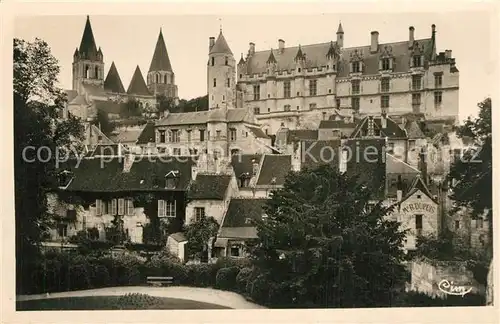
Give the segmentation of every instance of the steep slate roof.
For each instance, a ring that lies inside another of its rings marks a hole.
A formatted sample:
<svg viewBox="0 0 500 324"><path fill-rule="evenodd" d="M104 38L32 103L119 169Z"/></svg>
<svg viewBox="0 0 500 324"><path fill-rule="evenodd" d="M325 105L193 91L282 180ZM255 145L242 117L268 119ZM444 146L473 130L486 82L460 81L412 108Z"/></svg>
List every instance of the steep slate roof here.
<svg viewBox="0 0 500 324"><path fill-rule="evenodd" d="M118 72L116 67L114 61L113 61L104 82L104 89L115 93L125 93L125 90Z"/></svg>
<svg viewBox="0 0 500 324"><path fill-rule="evenodd" d="M374 126L378 128L381 132L380 137L386 137L394 139L398 139L407 138L406 131L401 128L398 124L391 119L392 118L387 117L386 128L382 128L382 116L373 116ZM351 135L351 138L357 138L361 137L361 133L367 131L368 127L368 121L371 116L367 116L360 120Z"/></svg>
<svg viewBox="0 0 500 324"><path fill-rule="evenodd" d="M218 37L213 47L210 49L209 54L225 54L234 55L229 47L229 46L222 33L222 29L221 29Z"/></svg>
<svg viewBox="0 0 500 324"><path fill-rule="evenodd" d="M240 177L242 174L247 173L251 175L253 171L253 165L252 160L255 159L257 164L258 162L260 165L260 161L262 157L262 155L258 154L236 154L238 155L233 155L231 159L231 164L233 168L236 177Z"/></svg>
<svg viewBox="0 0 500 324"><path fill-rule="evenodd" d="M288 133L287 139L287 143L293 142L297 142L303 140L317 140L318 138L318 130L296 129L298 130L289 130Z"/></svg>
<svg viewBox="0 0 500 324"><path fill-rule="evenodd" d="M114 144L114 142L101 131L96 125L92 125L86 124L85 127L85 132L86 140L92 144L97 143L99 140L99 136L102 138L100 139L102 144Z"/></svg>
<svg viewBox="0 0 500 324"><path fill-rule="evenodd" d="M223 200L228 187L231 180L231 176L227 175L213 174L197 174L195 181L193 181L189 187L188 192L188 198L195 200Z"/></svg>
<svg viewBox="0 0 500 324"><path fill-rule="evenodd" d="M89 16L87 14L87 18L82 37L78 52L80 57L94 61L98 60L97 59L97 55L98 51L94 37L91 25Z"/></svg>
<svg viewBox="0 0 500 324"><path fill-rule="evenodd" d="M161 28L160 31L152 59L149 69L149 72L156 71L168 71L172 72L172 67L170 61L165 43Z"/></svg>
<svg viewBox="0 0 500 324"><path fill-rule="evenodd" d="M182 242L187 241L187 239L184 234L184 233L181 232L177 232L170 235L168 236L170 237L177 242Z"/></svg>
<svg viewBox="0 0 500 324"><path fill-rule="evenodd" d="M136 144L142 145L143 144L154 143L155 141L155 124L151 122L148 122L142 130L142 131L137 140Z"/></svg>
<svg viewBox="0 0 500 324"><path fill-rule="evenodd" d="M363 74L378 74L378 63L380 55L385 46L390 46L395 59L394 72L408 72L411 52L408 41L400 41L402 42L386 43L379 44L380 51L374 54L370 53L370 45L357 47L345 48L342 49L342 56L338 66L338 77L346 77L349 73L349 61L351 54L357 51L363 55L365 68ZM329 64L327 57L331 44L331 41L323 43L306 45L285 48L283 52L275 53L274 55L277 62L277 70L280 71L286 70L290 71L295 69L296 65L295 60L300 48L300 50L305 57L305 68L321 67ZM247 68L248 74L256 74L265 73L267 68L267 60L270 54L270 50L256 52L247 59ZM432 43L431 38L415 40L419 45L423 45L427 58L430 58L430 53L432 50Z"/></svg>
<svg viewBox="0 0 500 324"><path fill-rule="evenodd" d="M423 182L422 178L418 175L417 175L414 180L408 192L399 203L403 202L409 198L419 190L429 197L433 202L437 203L437 201L434 197L434 196L429 189L427 185Z"/></svg>
<svg viewBox="0 0 500 324"><path fill-rule="evenodd" d="M160 120L156 123L156 126L183 125L187 125L204 124L208 122L213 112L211 111L196 111L198 112L174 113L170 113L165 117ZM227 109L225 117L225 121L229 123L245 122L253 124L253 121L247 120L248 114L247 109L235 108Z"/></svg>
<svg viewBox="0 0 500 324"><path fill-rule="evenodd" d="M262 163L262 166L259 173L259 177L256 184L257 186L261 186L283 185L285 181L285 178L291 170L291 155L276 155L266 154Z"/></svg>
<svg viewBox="0 0 500 324"><path fill-rule="evenodd" d="M191 179L191 167L194 162L190 158L180 159L171 159L170 161L160 160L157 161L152 158L144 159L136 157L128 174L123 172L123 167L124 161L123 157L109 158L111 159L89 158L83 159L78 167L74 166L71 170L75 176L66 190L70 191L85 192L120 192L143 191L185 191ZM179 171L179 182L176 189L168 189L164 188L165 180L165 175L171 171Z"/></svg>
<svg viewBox="0 0 500 324"><path fill-rule="evenodd" d="M407 135L409 139L421 139L426 138L420 127L416 121L407 121L404 128L405 128Z"/></svg>
<svg viewBox="0 0 500 324"><path fill-rule="evenodd" d="M255 225L252 223L248 224L245 220L249 219L253 221L261 219L264 212L263 207L268 199L251 199L233 198L230 202L219 233L218 237L227 238L238 238L242 239L257 238L257 231Z"/></svg>
<svg viewBox="0 0 500 324"><path fill-rule="evenodd" d="M144 79L141 71L138 65L137 66L134 73L127 90L127 94L132 94L150 96L151 94L148 89L146 83Z"/></svg>
<svg viewBox="0 0 500 324"><path fill-rule="evenodd" d="M268 139L269 137L270 136L266 135L264 131L259 127L255 127L247 125L246 124L246 128L247 128L253 133L256 138L261 138Z"/></svg>
<svg viewBox="0 0 500 324"><path fill-rule="evenodd" d="M341 145L341 140L324 140L320 141L302 141L301 144L303 148L301 150L301 161L302 167L307 168L313 169L322 165L327 164L331 164L337 166L339 162L338 160L339 148Z"/></svg>
<svg viewBox="0 0 500 324"><path fill-rule="evenodd" d="M139 137L142 132L142 129L127 129L123 130L120 130L116 135L112 136L114 142L119 143L136 143Z"/></svg>
<svg viewBox="0 0 500 324"><path fill-rule="evenodd" d="M386 153L386 172L388 173L401 174L420 174L420 170L393 156L393 155Z"/></svg>
<svg viewBox="0 0 500 324"><path fill-rule="evenodd" d="M347 123L342 120L322 120L319 125L319 129L353 129L357 126L356 125L355 123Z"/></svg>

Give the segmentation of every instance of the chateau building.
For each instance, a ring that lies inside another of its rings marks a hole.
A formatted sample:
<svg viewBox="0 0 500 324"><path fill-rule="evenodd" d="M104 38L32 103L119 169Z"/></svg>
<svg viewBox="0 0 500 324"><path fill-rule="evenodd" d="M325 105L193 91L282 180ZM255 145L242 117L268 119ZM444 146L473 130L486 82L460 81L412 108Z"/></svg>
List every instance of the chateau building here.
<svg viewBox="0 0 500 324"><path fill-rule="evenodd" d="M344 47L344 31L341 23L338 28L335 41L329 41L324 43L286 47L284 39L279 40L277 49L256 51L256 45L251 42L246 57L242 55L237 67L238 107L244 107L255 112L257 120L269 134L274 134L283 122L289 129L316 129L321 120L340 111L363 116L370 115L379 115L384 112L391 116L409 114L422 114L427 120L449 120L456 122L458 115L458 100L459 74L451 50L437 53L436 26L432 25L430 38L415 39L415 29L410 26L408 39L399 42L385 43L379 41L379 33L372 30L370 44L356 47Z"/></svg>
<svg viewBox="0 0 500 324"><path fill-rule="evenodd" d="M89 121L95 119L98 110L107 114L110 119L116 120L127 118L122 116L128 101L135 101L144 117L157 118L157 104L156 95L163 95L177 100L177 87L175 83L175 75L172 68L161 29L158 38L148 73L146 82L138 64L126 91L123 85L116 65L113 61L106 76L103 50L97 46L92 29L89 16L88 15L80 44L73 54L72 89L67 91L68 99L68 110L74 115Z"/></svg>

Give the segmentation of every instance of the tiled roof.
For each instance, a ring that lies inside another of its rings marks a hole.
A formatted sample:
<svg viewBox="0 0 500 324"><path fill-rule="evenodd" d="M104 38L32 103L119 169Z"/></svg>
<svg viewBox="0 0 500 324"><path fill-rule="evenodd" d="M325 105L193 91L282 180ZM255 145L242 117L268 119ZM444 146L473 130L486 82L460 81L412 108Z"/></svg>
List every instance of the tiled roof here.
<svg viewBox="0 0 500 324"><path fill-rule="evenodd" d="M210 50L209 54L214 54L219 53L233 55L233 54L228 44L223 35L221 30L219 35L214 45Z"/></svg>
<svg viewBox="0 0 500 324"><path fill-rule="evenodd" d="M153 157L144 158L136 157L131 167L129 172L123 173L124 157L115 157L113 158L84 158L76 168L76 164L72 165L71 170L74 174L74 177L67 189L68 191L89 192L120 192L143 191L182 191L186 189L191 179L191 167L194 163L192 159L185 157L181 159L161 159ZM179 171L179 183L175 189L167 189L164 187L165 181L165 175L172 171Z"/></svg>
<svg viewBox="0 0 500 324"><path fill-rule="evenodd" d="M426 138L420 127L417 123L416 121L407 121L405 124L405 128L407 135L409 139L421 139Z"/></svg>
<svg viewBox="0 0 500 324"><path fill-rule="evenodd" d="M223 200L228 187L231 180L231 176L227 175L211 174L197 174L195 181L193 181L189 187L188 194L188 199L199 200Z"/></svg>
<svg viewBox="0 0 500 324"><path fill-rule="evenodd" d="M87 18L84 30L78 52L80 57L86 59L94 61L98 60L97 59L97 55L98 51L90 22L89 15Z"/></svg>
<svg viewBox="0 0 500 324"><path fill-rule="evenodd" d="M170 237L177 242L182 242L187 241L187 239L184 234L185 233L179 232L171 234L168 236Z"/></svg>
<svg viewBox="0 0 500 324"><path fill-rule="evenodd" d="M256 138L261 138L268 139L269 137L269 136L265 134L265 132L260 128L258 127L248 126L249 125L245 126L253 133Z"/></svg>
<svg viewBox="0 0 500 324"><path fill-rule="evenodd" d="M260 161L262 157L262 155L256 154L237 154L232 156L231 163L232 166L236 177L240 177L242 174L247 173L251 175L253 171L253 164L252 160L255 159L257 164L258 162L260 166Z"/></svg>
<svg viewBox="0 0 500 324"><path fill-rule="evenodd" d="M418 169L397 158L390 154L386 153L386 172L388 173L401 174L418 174L421 172Z"/></svg>
<svg viewBox="0 0 500 324"><path fill-rule="evenodd" d="M156 123L157 126L184 125L204 124L208 122L212 115L214 111L196 111L198 112L171 113ZM248 113L246 109L236 108L231 109L227 109L225 117L225 121L229 123L245 122L252 123L252 121L248 120ZM219 111L223 114L223 109Z"/></svg>
<svg viewBox="0 0 500 324"><path fill-rule="evenodd" d="M103 87L95 85L89 84L83 84L83 87L86 93L93 96L106 96L106 93Z"/></svg>
<svg viewBox="0 0 500 324"><path fill-rule="evenodd" d="M339 148L341 144L341 140L328 140L324 141L302 141L301 144L303 147L301 150L301 163L302 167L307 168L313 169L321 165L328 164L338 166L338 156Z"/></svg>
<svg viewBox="0 0 500 324"><path fill-rule="evenodd" d="M287 143L294 142L296 142L304 140L317 140L318 138L318 130L313 130L301 129L299 130L289 130L288 133Z"/></svg>
<svg viewBox="0 0 500 324"><path fill-rule="evenodd" d="M78 95L74 97L73 96L72 100L68 100L68 104L75 105L88 105L90 104L87 100L85 95Z"/></svg>
<svg viewBox="0 0 500 324"><path fill-rule="evenodd" d="M142 130L137 140L136 144L142 145L143 144L154 143L155 141L155 124L151 122L148 122Z"/></svg>
<svg viewBox="0 0 500 324"><path fill-rule="evenodd" d="M394 70L395 73L409 71L409 66L411 51L409 47L408 41L391 43L384 43L379 45L379 52L374 54L370 53L370 45L358 47L344 48L341 50L342 56L338 65L337 77L346 77L349 73L349 60L351 55L356 51L362 55L364 59L365 69L363 74L378 74L379 65L378 61L382 51L386 46L391 48L395 59ZM300 50L305 57L305 67L310 68L327 66L329 63L327 57L331 44L331 41L323 43L300 46ZM286 70L290 71L295 69L296 65L295 59L299 51L299 46L285 48L283 52L279 52L274 55L277 62L277 70L280 71ZM267 68L267 61L270 54L270 50L256 52L247 59L247 68L248 74L256 74L265 73ZM415 40L419 45L424 47L424 52L428 53L427 58L432 48L431 39L425 39Z"/></svg>
<svg viewBox="0 0 500 324"><path fill-rule="evenodd" d="M261 219L264 212L263 207L269 199L234 198L230 200L229 206L222 225L224 227L253 227L255 224L248 224L246 220L248 218L253 220L257 220Z"/></svg>
<svg viewBox="0 0 500 324"><path fill-rule="evenodd" d="M409 191L403 198L400 203L401 203L409 198L415 193L420 190L422 192L426 195L433 201L437 204L437 202L433 195L426 184L425 184L420 176L416 176L411 186Z"/></svg>
<svg viewBox="0 0 500 324"><path fill-rule="evenodd" d="M107 145L111 145L115 143L101 131L97 126L93 125L86 124L85 128L85 132L86 140L88 144L93 145L99 143L99 141L103 144ZM90 131L89 129L90 126Z"/></svg>
<svg viewBox="0 0 500 324"><path fill-rule="evenodd" d="M262 165L256 185L261 186L283 185L285 181L285 178L291 170L291 155L283 155L275 154L277 155L266 154L262 163Z"/></svg>
<svg viewBox="0 0 500 324"><path fill-rule="evenodd" d="M69 103L78 96L78 92L75 90L65 90L65 92L67 96L67 102Z"/></svg>
<svg viewBox="0 0 500 324"><path fill-rule="evenodd" d="M218 236L220 238L224 238L229 239L227 238L240 239L253 239L258 238L257 231L256 227L221 227L220 232Z"/></svg>
<svg viewBox="0 0 500 324"><path fill-rule="evenodd" d="M130 82L129 86L127 90L127 94L134 94L139 95L150 96L151 94L148 89L139 66L137 66Z"/></svg>
<svg viewBox="0 0 500 324"><path fill-rule="evenodd" d="M368 122L370 118L373 118L374 123L374 127L377 127L381 132L380 136L385 138L386 137L393 139L407 138L406 132L395 122L390 118L386 117L386 126L384 129L382 126L382 116L368 116L359 121L350 138L358 138L362 136L361 134L365 133L368 129Z"/></svg>
<svg viewBox="0 0 500 324"><path fill-rule="evenodd" d="M127 129L123 130L119 130L117 134L113 136L112 137L114 142L119 143L126 143L135 144L137 141L142 132L142 129Z"/></svg>
<svg viewBox="0 0 500 324"><path fill-rule="evenodd" d="M356 125L353 123L346 123L345 121L341 120L322 120L319 125L319 129L354 129Z"/></svg>
<svg viewBox="0 0 500 324"><path fill-rule="evenodd" d="M125 93L125 90L117 69L115 65L114 61L113 61L104 82L104 89L111 92L116 93Z"/></svg>
<svg viewBox="0 0 500 324"><path fill-rule="evenodd" d="M168 71L172 72L172 67L170 61L165 43L161 29L160 31L150 66L149 72L156 71Z"/></svg>

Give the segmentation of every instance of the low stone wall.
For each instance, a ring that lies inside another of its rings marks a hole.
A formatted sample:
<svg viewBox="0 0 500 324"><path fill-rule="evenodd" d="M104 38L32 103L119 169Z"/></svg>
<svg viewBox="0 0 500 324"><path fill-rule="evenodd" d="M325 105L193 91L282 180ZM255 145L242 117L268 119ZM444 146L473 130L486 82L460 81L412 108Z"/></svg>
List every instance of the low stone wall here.
<svg viewBox="0 0 500 324"><path fill-rule="evenodd" d="M484 295L485 291L484 285L480 285L474 278L472 271L468 270L463 262L438 261L426 259L422 259L417 261L413 261L411 265L411 282L407 290L422 293L432 297L444 298L448 295L473 294L479 294Z"/></svg>

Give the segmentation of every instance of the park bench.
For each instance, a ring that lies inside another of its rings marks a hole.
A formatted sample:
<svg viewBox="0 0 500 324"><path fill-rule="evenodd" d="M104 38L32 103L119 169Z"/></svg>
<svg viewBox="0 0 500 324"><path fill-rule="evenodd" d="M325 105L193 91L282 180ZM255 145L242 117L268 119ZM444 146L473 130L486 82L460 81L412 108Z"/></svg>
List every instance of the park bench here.
<svg viewBox="0 0 500 324"><path fill-rule="evenodd" d="M147 284L148 284L156 286L161 286L165 284L172 284L173 282L173 277L158 277L148 276L147 279Z"/></svg>

